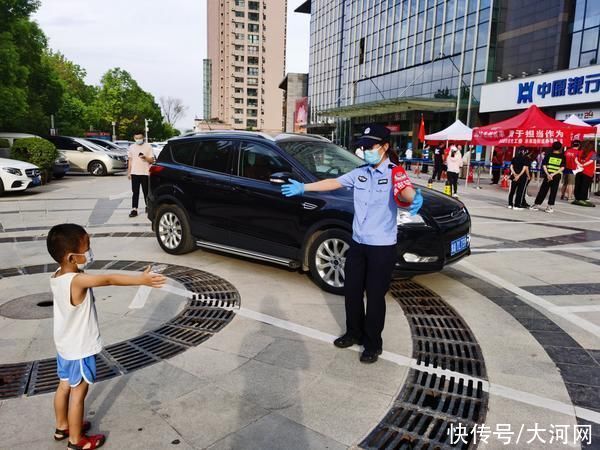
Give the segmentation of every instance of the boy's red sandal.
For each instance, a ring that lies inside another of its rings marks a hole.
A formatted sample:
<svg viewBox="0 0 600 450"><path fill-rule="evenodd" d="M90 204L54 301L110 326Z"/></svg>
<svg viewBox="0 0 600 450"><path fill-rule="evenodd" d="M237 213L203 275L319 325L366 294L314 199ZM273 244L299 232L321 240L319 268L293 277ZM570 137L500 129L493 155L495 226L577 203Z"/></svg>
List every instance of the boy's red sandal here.
<svg viewBox="0 0 600 450"><path fill-rule="evenodd" d="M105 436L101 434L97 435L85 436L76 444L69 442L67 448L73 450L94 450L102 446L105 442Z"/></svg>
<svg viewBox="0 0 600 450"><path fill-rule="evenodd" d="M69 431L68 429L64 429L62 430L57 428L54 433L54 439L57 441L61 441L69 437ZM82 432L85 433L90 430L92 424L88 421L84 421L83 424L82 428Z"/></svg>

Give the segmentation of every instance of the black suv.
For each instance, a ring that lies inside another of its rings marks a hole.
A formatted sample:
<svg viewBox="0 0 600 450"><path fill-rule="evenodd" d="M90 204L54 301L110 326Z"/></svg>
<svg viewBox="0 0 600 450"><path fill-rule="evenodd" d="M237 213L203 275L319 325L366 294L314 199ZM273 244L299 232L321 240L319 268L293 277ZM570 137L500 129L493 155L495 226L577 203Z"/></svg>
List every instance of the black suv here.
<svg viewBox="0 0 600 450"><path fill-rule="evenodd" d="M147 211L160 246L168 253L181 254L194 250L197 246L309 271L316 284L326 291L338 294L343 292L345 255L351 241L353 209L352 191L344 189L331 192L308 192L302 196L286 198L281 193L281 185L291 178L307 183L339 176L365 163L348 151L319 136L284 134L274 138L258 133L222 131L197 134L170 140L150 170L150 190ZM424 203L419 215L412 217L400 209L398 215L398 258L396 269L403 276L435 272L469 254L470 217L462 203L432 190L423 189Z"/></svg>

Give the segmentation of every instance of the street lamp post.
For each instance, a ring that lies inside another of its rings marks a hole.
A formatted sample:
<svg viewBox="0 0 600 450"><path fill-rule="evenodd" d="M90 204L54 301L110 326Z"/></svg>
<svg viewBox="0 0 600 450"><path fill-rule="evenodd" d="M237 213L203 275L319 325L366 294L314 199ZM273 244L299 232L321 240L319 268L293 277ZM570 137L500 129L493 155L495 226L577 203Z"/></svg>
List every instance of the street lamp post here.
<svg viewBox="0 0 600 450"><path fill-rule="evenodd" d="M147 143L148 141L148 133L149 129L148 124L153 121L150 119L144 119L145 125L145 139Z"/></svg>
<svg viewBox="0 0 600 450"><path fill-rule="evenodd" d="M115 142L117 138L116 133L116 122L114 121L112 121L112 141Z"/></svg>

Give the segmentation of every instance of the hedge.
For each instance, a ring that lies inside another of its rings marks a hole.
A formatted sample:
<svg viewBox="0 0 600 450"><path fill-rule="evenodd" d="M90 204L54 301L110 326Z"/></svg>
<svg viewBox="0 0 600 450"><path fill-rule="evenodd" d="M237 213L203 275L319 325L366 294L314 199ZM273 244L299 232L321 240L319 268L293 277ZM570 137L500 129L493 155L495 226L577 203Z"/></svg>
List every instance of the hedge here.
<svg viewBox="0 0 600 450"><path fill-rule="evenodd" d="M11 150L11 158L31 163L39 167L43 171L45 181L51 178L53 164L58 157L59 153L54 145L50 142L41 138L34 137L32 138L24 138L15 140Z"/></svg>

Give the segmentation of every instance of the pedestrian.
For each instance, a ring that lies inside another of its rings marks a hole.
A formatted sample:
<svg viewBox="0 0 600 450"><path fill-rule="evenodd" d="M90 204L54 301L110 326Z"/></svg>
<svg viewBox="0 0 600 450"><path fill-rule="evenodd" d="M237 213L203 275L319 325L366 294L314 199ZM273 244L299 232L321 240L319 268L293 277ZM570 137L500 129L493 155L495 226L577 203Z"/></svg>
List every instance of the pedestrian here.
<svg viewBox="0 0 600 450"><path fill-rule="evenodd" d="M409 146L405 152L405 169L407 170L411 170L411 164L413 156L413 152L412 147Z"/></svg>
<svg viewBox="0 0 600 450"><path fill-rule="evenodd" d="M444 153L444 143L440 143L434 150L434 164L432 176L432 180L433 182L436 178L439 182L441 177L443 167Z"/></svg>
<svg viewBox="0 0 600 450"><path fill-rule="evenodd" d="M145 204L147 205L148 188L149 180L149 168L155 161L153 150L150 144L146 143L144 139L144 134L137 131L134 135L134 144L131 144L128 149L128 177L131 181L132 191L132 209L128 217L136 217L138 214L139 192L141 187L143 192Z"/></svg>
<svg viewBox="0 0 600 450"><path fill-rule="evenodd" d="M595 173L595 165L596 155L592 148L590 143L587 143L576 159L576 163L579 171L576 175L575 186L575 200L571 203L581 206L596 206L591 202L589 200L589 192Z"/></svg>
<svg viewBox="0 0 600 450"><path fill-rule="evenodd" d="M282 194L289 197L307 192L336 190L343 187L353 188L354 208L353 233L345 264L345 290L346 332L334 341L334 346L345 348L361 343L365 348L360 357L362 363L374 363L382 351L382 335L385 319L385 295L389 287L394 266L398 257L396 244L397 234L397 206L407 207L412 215L417 214L424 200L419 189L415 190L404 170L394 158L389 146L389 129L379 125L371 125L365 129L356 144L364 148L365 164L335 179L328 179L306 185L294 180L282 187ZM365 290L367 299L365 314L364 296Z"/></svg>
<svg viewBox="0 0 600 450"><path fill-rule="evenodd" d="M550 189L550 194L548 200L548 206L544 212L551 213L555 212L553 208L558 190L560 182L561 175L564 169L565 161L562 144L556 140L552 145L551 151L547 153L542 163L542 173L544 177L534 203L530 208L532 210L538 210Z"/></svg>
<svg viewBox="0 0 600 450"><path fill-rule="evenodd" d="M456 146L452 145L449 150L449 154L446 161L447 165L447 176L448 182L451 188L451 194L453 198L458 198L457 190L458 188L458 179L461 166L462 168L463 162L462 155Z"/></svg>
<svg viewBox="0 0 600 450"><path fill-rule="evenodd" d="M563 180L561 194L561 200L573 201L575 181L575 171L577 168L577 163L576 161L580 151L580 141L574 140L571 147L565 151L565 168L563 174Z"/></svg>
<svg viewBox="0 0 600 450"><path fill-rule="evenodd" d="M498 184L500 177L502 165L502 159L501 159L498 151L494 149L492 157L492 180L490 184Z"/></svg>
<svg viewBox="0 0 600 450"><path fill-rule="evenodd" d="M542 170L542 164L544 159L546 155L546 153L542 148L538 153L536 159L536 182L539 183L540 179L544 178L543 177Z"/></svg>
<svg viewBox="0 0 600 450"><path fill-rule="evenodd" d="M511 161L510 169L511 177L510 175L511 183L508 200L508 209L523 210L525 207L525 194L528 181L530 176L529 171L529 160L526 155L527 151L525 147L520 147L517 151L517 153Z"/></svg>
<svg viewBox="0 0 600 450"><path fill-rule="evenodd" d="M422 154L422 173L427 174L428 174L428 168L430 161L430 145L426 144L423 149Z"/></svg>
<svg viewBox="0 0 600 450"><path fill-rule="evenodd" d="M68 439L68 449L78 450L98 448L104 444L105 436L101 434L93 435L85 435L92 425L83 421L85 401L89 386L96 381L96 355L102 351L102 342L100 336L94 295L92 288L103 286L139 286L143 285L156 288L162 287L166 279L162 275L150 273L150 268L137 276L114 274L90 275L83 270L93 263L93 254L90 247L90 238L83 227L75 224L61 224L52 227L47 237L47 249L50 255L60 266L50 279L50 283L53 296L53 318L54 340L57 352L57 371L59 382L54 399L54 405L56 424L54 439L58 441Z"/></svg>
<svg viewBox="0 0 600 450"><path fill-rule="evenodd" d="M470 166L471 152L468 147L464 150L464 154L462 145L458 145L457 147L460 153L463 154L463 164L461 168L461 178L467 179L469 175Z"/></svg>

